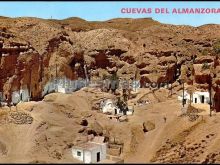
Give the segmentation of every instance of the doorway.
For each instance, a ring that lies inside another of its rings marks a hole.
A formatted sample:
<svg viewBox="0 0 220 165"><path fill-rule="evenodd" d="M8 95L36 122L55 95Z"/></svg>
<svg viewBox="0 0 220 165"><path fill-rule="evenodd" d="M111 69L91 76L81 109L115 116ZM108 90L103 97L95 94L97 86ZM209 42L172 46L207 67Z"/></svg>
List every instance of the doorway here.
<svg viewBox="0 0 220 165"><path fill-rule="evenodd" d="M117 109L115 109L115 116L117 113Z"/></svg>
<svg viewBox="0 0 220 165"><path fill-rule="evenodd" d="M197 103L197 98L195 98L195 103Z"/></svg>
<svg viewBox="0 0 220 165"><path fill-rule="evenodd" d="M201 103L204 103L205 102L205 98L203 94L201 97Z"/></svg>
<svg viewBox="0 0 220 165"><path fill-rule="evenodd" d="M100 152L97 152L97 162L101 161L100 160Z"/></svg>

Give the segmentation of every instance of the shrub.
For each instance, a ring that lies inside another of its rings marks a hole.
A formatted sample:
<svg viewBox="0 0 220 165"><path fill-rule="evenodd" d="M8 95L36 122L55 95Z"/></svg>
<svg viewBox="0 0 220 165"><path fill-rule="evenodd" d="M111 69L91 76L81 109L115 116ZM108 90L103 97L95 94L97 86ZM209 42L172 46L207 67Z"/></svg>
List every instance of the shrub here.
<svg viewBox="0 0 220 165"><path fill-rule="evenodd" d="M216 54L220 54L220 39L218 39L213 45L213 49Z"/></svg>
<svg viewBox="0 0 220 165"><path fill-rule="evenodd" d="M205 69L209 69L210 67L210 65L206 62L204 63L203 64L202 69L205 70Z"/></svg>

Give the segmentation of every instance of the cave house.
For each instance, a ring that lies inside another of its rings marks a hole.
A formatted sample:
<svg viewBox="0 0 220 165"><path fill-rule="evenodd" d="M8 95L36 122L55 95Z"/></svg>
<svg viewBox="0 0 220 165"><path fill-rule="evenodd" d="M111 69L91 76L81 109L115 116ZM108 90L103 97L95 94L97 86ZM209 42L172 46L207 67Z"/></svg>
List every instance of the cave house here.
<svg viewBox="0 0 220 165"><path fill-rule="evenodd" d="M74 158L81 161L81 162L88 163L97 163L101 161L106 159L107 143L104 142L104 137L95 137L92 141L88 141L88 142L76 145L72 148L72 154L73 158Z"/></svg>

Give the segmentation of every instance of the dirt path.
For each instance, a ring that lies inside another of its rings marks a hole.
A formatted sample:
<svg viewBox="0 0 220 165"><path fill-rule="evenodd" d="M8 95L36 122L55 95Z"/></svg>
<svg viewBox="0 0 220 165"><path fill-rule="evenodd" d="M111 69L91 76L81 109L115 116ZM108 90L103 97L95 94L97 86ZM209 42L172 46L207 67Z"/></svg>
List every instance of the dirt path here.
<svg viewBox="0 0 220 165"><path fill-rule="evenodd" d="M126 161L124 162L143 163L150 162L151 158L153 157L157 150L162 144L165 139L169 137L170 131L169 127L170 128L172 128L175 123L177 119L177 114L179 113L177 107L180 105L172 100L171 100L167 102L169 103L159 103L156 105L152 105L154 106L150 109L146 110L145 114L147 120L148 119L155 122L156 128L153 130L149 132L145 133L145 138L141 145L138 149L137 154L132 158L128 157ZM138 112L141 113L136 115L141 119L132 119L135 120L141 120L142 117L143 119L143 112ZM167 118L166 123L164 122L163 117L166 116ZM165 107L162 110L161 107Z"/></svg>

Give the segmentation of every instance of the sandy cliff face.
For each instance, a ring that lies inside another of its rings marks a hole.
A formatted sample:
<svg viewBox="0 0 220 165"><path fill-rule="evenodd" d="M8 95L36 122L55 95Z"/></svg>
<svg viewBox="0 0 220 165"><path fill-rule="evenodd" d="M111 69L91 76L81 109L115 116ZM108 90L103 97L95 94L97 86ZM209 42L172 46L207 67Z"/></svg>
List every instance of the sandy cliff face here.
<svg viewBox="0 0 220 165"><path fill-rule="evenodd" d="M114 19L103 22L90 22L77 18L71 18L64 20L46 20L34 18L8 18L2 17L0 20L1 33L0 66L1 73L0 77L0 89L3 93L4 97L10 98L10 92L24 88L30 89L31 94L33 99L39 99L43 88L45 84L56 76L60 77L64 76L72 80L85 77L85 67L90 77L101 77L105 74L109 74L112 69L116 69L119 76L125 78L132 78L138 69L141 82L166 82L173 83L179 78L178 72L184 64L189 68L188 76L193 75L193 82L202 88L207 88L206 84L208 80L208 73L201 74L189 69L194 60L194 68L206 62L211 63L215 62L212 55L201 56L205 49L210 49L215 41L220 37L220 25L207 25L199 27L182 26L178 26L162 24L151 19ZM214 83L219 83L217 77ZM217 86L214 90L218 90Z"/></svg>

